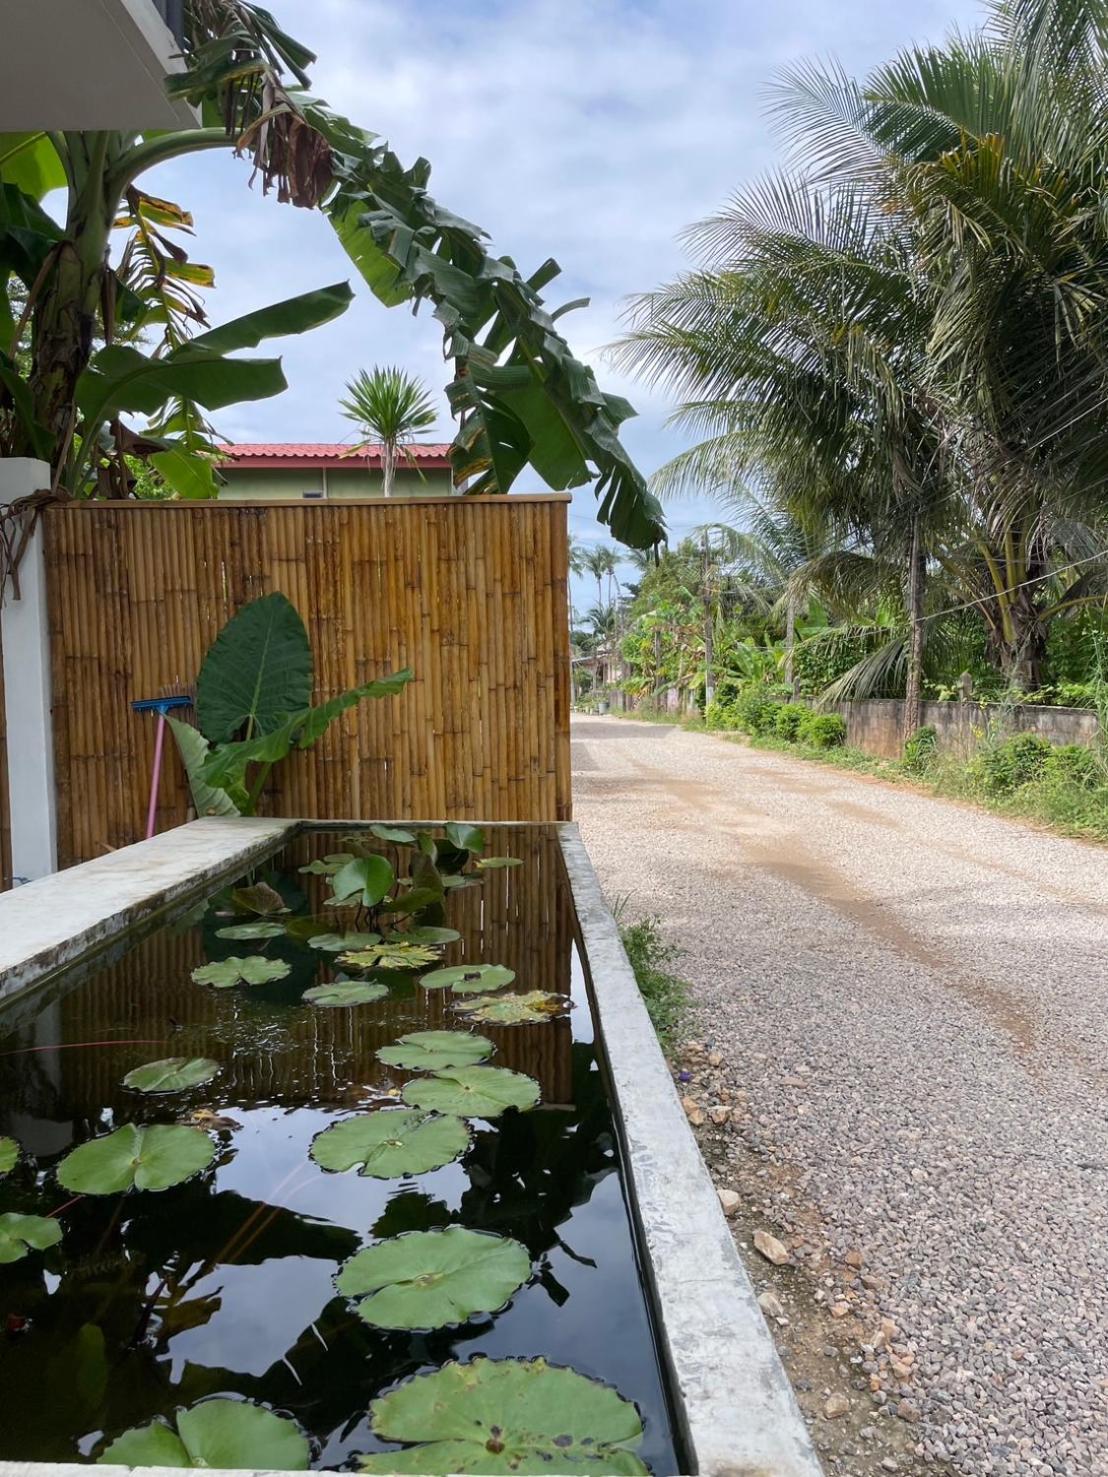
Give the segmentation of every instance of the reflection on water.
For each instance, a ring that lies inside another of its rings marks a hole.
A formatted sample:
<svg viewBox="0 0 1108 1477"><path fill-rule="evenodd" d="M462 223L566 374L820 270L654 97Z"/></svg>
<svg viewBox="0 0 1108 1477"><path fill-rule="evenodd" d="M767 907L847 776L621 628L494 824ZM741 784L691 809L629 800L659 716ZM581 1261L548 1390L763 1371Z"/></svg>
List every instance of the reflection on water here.
<svg viewBox="0 0 1108 1477"><path fill-rule="evenodd" d="M463 936L443 951L443 963L490 962L516 970L515 989L572 993L578 1005L569 1018L533 1026L480 1027L498 1046L493 1062L531 1074L542 1086L542 1107L476 1124L465 1158L436 1172L388 1182L323 1172L307 1157L311 1139L337 1118L400 1086L410 1074L381 1066L374 1051L408 1030L461 1027L446 992L430 992L395 974L388 999L348 1010L302 1005L302 991L334 976L334 959L289 936L247 944L217 938L225 892L98 968L78 970L0 1012L0 1133L15 1136L34 1159L0 1182L0 1212L56 1213L65 1229L61 1246L0 1268L0 1458L61 1461L96 1454L105 1438L214 1393L247 1397L293 1415L313 1439L317 1465L333 1467L379 1445L368 1431L368 1401L403 1377L460 1356L543 1356L609 1382L640 1405L647 1431L641 1454L656 1473L678 1472L650 1321L641 1289L606 1090L592 1046L592 1020L574 938L571 904L556 837L540 826L499 830L496 849L522 858L523 867L487 873L480 886L451 894L445 921ZM453 1224L514 1236L529 1248L535 1275L503 1312L454 1329L415 1334L371 1329L333 1290L338 1265L373 1238ZM207 1111L219 1150L210 1171L165 1193L73 1199L56 1185L52 1169L69 1149L123 1121L166 1122ZM141 1097L119 1086L130 1069L161 1056L196 1054L218 1059L223 1070L213 1083L172 1097ZM296 914L321 913L326 881L297 872L307 860L337 849L335 835L304 835L261 872ZM190 971L205 962L253 951L288 962L291 973L276 984L221 992L191 983Z"/></svg>

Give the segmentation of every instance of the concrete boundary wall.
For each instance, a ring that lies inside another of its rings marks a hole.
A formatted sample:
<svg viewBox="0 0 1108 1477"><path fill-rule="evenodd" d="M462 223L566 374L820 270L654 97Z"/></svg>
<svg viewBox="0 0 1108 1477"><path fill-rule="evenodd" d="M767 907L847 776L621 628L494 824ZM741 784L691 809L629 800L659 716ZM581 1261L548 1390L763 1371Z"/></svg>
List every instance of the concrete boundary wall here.
<svg viewBox="0 0 1108 1477"><path fill-rule="evenodd" d="M961 758L969 758L984 738L1031 731L1056 744L1093 745L1098 734L1098 716L1093 710L1057 707L1029 706L1004 707L997 705L945 701L922 704L922 724L936 729L938 751ZM830 705L827 710L839 713L847 723L847 743L874 757L896 758L902 755L902 700L860 700Z"/></svg>

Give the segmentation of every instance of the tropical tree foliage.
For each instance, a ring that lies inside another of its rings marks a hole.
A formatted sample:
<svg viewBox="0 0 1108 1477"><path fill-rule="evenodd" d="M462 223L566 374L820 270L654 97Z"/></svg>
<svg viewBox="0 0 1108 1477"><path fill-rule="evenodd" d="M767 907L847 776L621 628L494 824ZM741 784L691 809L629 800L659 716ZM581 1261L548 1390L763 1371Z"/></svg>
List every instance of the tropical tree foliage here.
<svg viewBox="0 0 1108 1477"><path fill-rule="evenodd" d="M362 371L347 385L347 397L341 401L342 412L360 428L363 439L351 454L368 453L379 445L381 453L383 493L386 498L393 494L397 456L405 454L405 448L436 422L437 416L433 401L421 381L397 367L377 367L372 372ZM414 466L414 461L408 452L409 463Z"/></svg>
<svg viewBox="0 0 1108 1477"><path fill-rule="evenodd" d="M230 147L251 157L264 190L274 189L280 201L323 212L373 293L387 305L429 303L443 328L445 353L455 371L446 392L459 426L453 449L454 479L468 491L505 492L528 464L554 488L596 483L600 518L622 542L649 547L664 531L662 512L620 443L619 426L633 411L626 401L601 391L591 370L572 354L541 294L560 270L552 260L525 277L509 257L492 257L480 228L441 207L427 191L430 168L424 159L406 167L382 140L330 110L307 90L311 54L262 9L243 0L186 0L185 72L169 79L170 90L201 110L198 127L154 132L0 134L0 451L49 460L57 484L79 494L92 488L103 465L113 461L123 484L127 456L162 456L158 471L184 496L211 494L211 468L195 455L208 445L201 416L238 400L274 395L285 386L278 360L230 357L275 335L304 330L344 309L350 291L339 285L198 335L208 269L189 264L176 233L188 227L185 210L143 193L140 182L149 169L186 154ZM119 343L119 327L161 331L156 346ZM57 223L40 203L56 187L66 190L65 219ZM114 261L110 247L116 230L129 231L127 244ZM135 413L151 420L140 435L123 418Z"/></svg>
<svg viewBox="0 0 1108 1477"><path fill-rule="evenodd" d="M995 0L981 32L905 52L859 85L833 66L800 65L781 75L771 106L788 150L788 168L738 195L725 210L686 233L696 268L636 303L620 352L625 363L681 397L676 419L700 438L656 478L662 493L709 492L749 517L767 508L813 549L790 573L790 589L815 593L840 621L880 632L845 684L860 692L898 682L907 694L906 727L914 728L929 661L964 645L968 619L981 631L989 661L1015 688L1041 687L1052 627L1108 600L1107 389L1103 304L1108 290L1108 232L1100 187L1108 162L1108 123L1103 84L1108 13L1104 0Z"/></svg>

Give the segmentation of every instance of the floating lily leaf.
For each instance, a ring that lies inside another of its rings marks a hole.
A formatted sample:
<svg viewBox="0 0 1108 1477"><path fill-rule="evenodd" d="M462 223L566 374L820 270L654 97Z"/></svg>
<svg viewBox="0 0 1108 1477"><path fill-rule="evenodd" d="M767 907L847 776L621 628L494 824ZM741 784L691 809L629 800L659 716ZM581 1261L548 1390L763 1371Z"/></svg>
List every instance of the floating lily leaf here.
<svg viewBox="0 0 1108 1477"><path fill-rule="evenodd" d="M216 930L216 937L229 940L246 940L271 938L284 935L285 929L282 924L261 920L228 926Z"/></svg>
<svg viewBox="0 0 1108 1477"><path fill-rule="evenodd" d="M503 966L484 964L480 965L464 965L437 969L421 976L421 984L430 989L450 987L454 993L463 994L497 990L511 983L516 977L514 971Z"/></svg>
<svg viewBox="0 0 1108 1477"><path fill-rule="evenodd" d="M480 996L458 1001L453 1008L459 1012L467 1014L475 1021L494 1024L516 1024L542 1022L565 1013L574 1005L569 996L540 991L532 991L518 995Z"/></svg>
<svg viewBox="0 0 1108 1477"><path fill-rule="evenodd" d="M402 1035L396 1044L381 1048L376 1054L379 1060L387 1065L409 1071L435 1071L477 1064L492 1054L495 1049L493 1043L484 1037L464 1031L429 1030Z"/></svg>
<svg viewBox="0 0 1108 1477"><path fill-rule="evenodd" d="M76 1193L93 1194L118 1194L133 1187L142 1190L161 1191L182 1182L206 1167L214 1156L215 1148L210 1138L199 1129L183 1125L155 1125L146 1127L127 1123L110 1134L90 1141L71 1151L57 1168L58 1184Z"/></svg>
<svg viewBox="0 0 1108 1477"><path fill-rule="evenodd" d="M569 1369L552 1367L543 1360L492 1360L479 1356L466 1364L451 1362L435 1372L411 1378L371 1404L373 1434L390 1441L424 1443L406 1450L376 1453L358 1459L366 1472L439 1474L458 1473L502 1474L579 1473L632 1477L649 1471L635 1451L644 1431L637 1408L614 1389Z"/></svg>
<svg viewBox="0 0 1108 1477"><path fill-rule="evenodd" d="M312 1141L311 1156L323 1169L342 1172L358 1165L361 1175L385 1179L422 1173L439 1168L459 1157L469 1145L469 1129L460 1118L407 1110L381 1109L376 1112L347 1119L325 1130Z"/></svg>
<svg viewBox="0 0 1108 1477"><path fill-rule="evenodd" d="M477 826L457 822L445 825L445 835L452 845L461 850L473 853L479 853L483 851L485 843L483 831Z"/></svg>
<svg viewBox="0 0 1108 1477"><path fill-rule="evenodd" d="M342 853L330 854L298 868L299 873L304 874L330 876L337 872L347 863L355 859L353 853L346 852Z"/></svg>
<svg viewBox="0 0 1108 1477"><path fill-rule="evenodd" d="M363 1299L358 1305L359 1316L372 1325L390 1329L431 1329L460 1324L475 1314L498 1312L531 1275L531 1259L526 1249L513 1239L452 1226L447 1229L407 1233L364 1249L344 1264L335 1282L340 1294Z"/></svg>
<svg viewBox="0 0 1108 1477"><path fill-rule="evenodd" d="M375 824L368 828L375 837L388 842L411 845L416 843L417 838L414 833L406 829Z"/></svg>
<svg viewBox="0 0 1108 1477"><path fill-rule="evenodd" d="M340 956L341 963L352 967L366 969L382 968L395 970L406 969L415 969L435 960L438 956L433 947L404 941L389 941L372 945L365 949L348 952Z"/></svg>
<svg viewBox="0 0 1108 1477"><path fill-rule="evenodd" d="M62 1236L62 1228L58 1221L47 1217L14 1213L0 1214L0 1264L11 1263L22 1259L31 1250L44 1250L58 1243Z"/></svg>
<svg viewBox="0 0 1108 1477"><path fill-rule="evenodd" d="M380 911L384 913L407 916L418 912L434 904L442 902L442 888L434 889L422 886L412 887L381 904Z"/></svg>
<svg viewBox="0 0 1108 1477"><path fill-rule="evenodd" d="M379 982L345 980L332 982L308 989L303 996L303 1000L317 1006L337 1007L354 1006L373 1002L388 995L388 986Z"/></svg>
<svg viewBox="0 0 1108 1477"><path fill-rule="evenodd" d="M454 874L442 876L442 884L444 889L453 890L473 887L479 884L475 878Z"/></svg>
<svg viewBox="0 0 1108 1477"><path fill-rule="evenodd" d="M496 1117L510 1107L525 1110L537 1105L541 1095L538 1082L532 1077L504 1068L474 1065L439 1071L432 1076L411 1081L403 1088L402 1097L408 1105L427 1111L486 1118Z"/></svg>
<svg viewBox="0 0 1108 1477"><path fill-rule="evenodd" d="M380 935L375 933L348 932L340 934L334 932L317 934L308 940L310 947L319 950L338 953L344 950L353 950L367 948L380 941Z"/></svg>
<svg viewBox="0 0 1108 1477"><path fill-rule="evenodd" d="M488 870L514 868L522 865L521 859L507 856L495 856L491 857L484 857L476 859L476 866L481 870Z"/></svg>
<svg viewBox="0 0 1108 1477"><path fill-rule="evenodd" d="M249 1402L213 1397L177 1414L177 1431L161 1419L129 1431L112 1442L97 1459L99 1463L139 1467L155 1466L267 1470L307 1470L311 1454L308 1441L293 1421Z"/></svg>
<svg viewBox="0 0 1108 1477"><path fill-rule="evenodd" d="M230 894L232 902L243 910L264 916L286 913L290 911L281 895L267 883L259 882L249 887L234 889Z"/></svg>
<svg viewBox="0 0 1108 1477"><path fill-rule="evenodd" d="M9 1173L18 1161L20 1150L19 1143L13 1138L0 1136L0 1178Z"/></svg>
<svg viewBox="0 0 1108 1477"><path fill-rule="evenodd" d="M151 1062L129 1072L123 1079L123 1085L141 1092L154 1094L184 1091L201 1085L214 1079L221 1070L219 1063L211 1059L199 1058L172 1057Z"/></svg>
<svg viewBox="0 0 1108 1477"><path fill-rule="evenodd" d="M428 944L444 944L458 941L461 937L460 931L446 927L424 926L417 926L394 936L398 939L403 939L413 943Z"/></svg>
<svg viewBox="0 0 1108 1477"><path fill-rule="evenodd" d="M357 857L346 863L332 877L333 900L334 905L355 901L361 906L371 908L381 902L395 883L395 874L392 866L383 855L372 855L364 857Z"/></svg>
<svg viewBox="0 0 1108 1477"><path fill-rule="evenodd" d="M240 982L251 985L266 983L283 978L289 974L291 968L287 962L277 959L271 960L258 955L245 957L230 956L226 959L193 969L191 979L197 983L211 985L217 988L231 988Z"/></svg>

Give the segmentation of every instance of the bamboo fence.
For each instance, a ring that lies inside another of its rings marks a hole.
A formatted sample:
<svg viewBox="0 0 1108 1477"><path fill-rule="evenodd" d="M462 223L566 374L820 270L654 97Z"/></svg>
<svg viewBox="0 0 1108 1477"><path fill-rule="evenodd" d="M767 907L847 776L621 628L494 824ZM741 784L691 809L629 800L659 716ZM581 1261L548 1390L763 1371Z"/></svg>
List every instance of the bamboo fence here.
<svg viewBox="0 0 1108 1477"><path fill-rule="evenodd" d="M311 818L368 817L554 821L570 816L567 494L295 504L86 503L50 507L45 518L50 610L60 865L85 860L141 838L155 734L154 719L132 713L131 701L192 688L202 657L224 622L244 603L276 589L287 595L305 620L315 656L317 701L407 665L416 677L398 698L365 702L342 717L312 751L298 752L276 771L261 808L268 813ZM171 756L159 794L159 829L187 819L189 798L181 766Z"/></svg>

